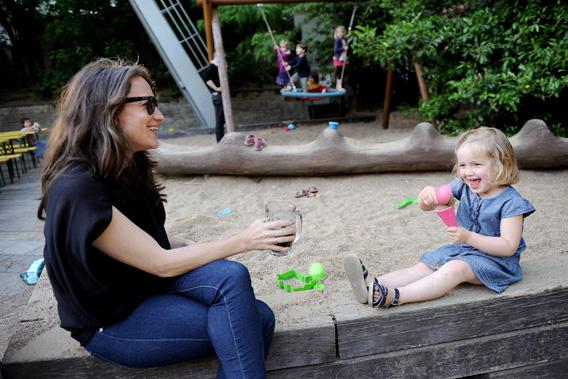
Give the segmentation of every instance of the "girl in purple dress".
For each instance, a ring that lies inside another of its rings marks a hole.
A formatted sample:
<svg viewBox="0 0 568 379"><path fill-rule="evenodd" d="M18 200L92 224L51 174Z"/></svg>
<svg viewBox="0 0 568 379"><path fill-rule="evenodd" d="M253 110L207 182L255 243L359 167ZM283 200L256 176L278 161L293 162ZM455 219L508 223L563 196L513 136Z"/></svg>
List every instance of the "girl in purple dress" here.
<svg viewBox="0 0 568 379"><path fill-rule="evenodd" d="M278 48L275 47L275 50L277 57L279 71L276 79L276 83L283 88L287 86L290 78L287 72L286 68L286 64L290 61L292 57L292 53L289 48L289 41L284 39L285 40L281 40Z"/></svg>

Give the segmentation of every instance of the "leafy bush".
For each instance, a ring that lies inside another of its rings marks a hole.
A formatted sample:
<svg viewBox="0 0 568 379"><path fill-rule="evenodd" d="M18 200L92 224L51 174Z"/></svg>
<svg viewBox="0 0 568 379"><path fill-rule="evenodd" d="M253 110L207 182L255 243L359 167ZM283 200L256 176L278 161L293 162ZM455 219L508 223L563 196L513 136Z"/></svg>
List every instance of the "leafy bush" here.
<svg viewBox="0 0 568 379"><path fill-rule="evenodd" d="M354 53L371 64L394 67L422 62L431 98L429 102L420 102L419 112L424 118L436 122L441 128L453 133L482 124L494 125L513 132L525 119L538 117L554 125L557 133L565 136L568 131L563 108L554 106L558 97L566 99L568 82L568 5L561 1L495 1L406 1L383 0L375 1L386 13L387 23L379 25L371 20L354 32Z"/></svg>

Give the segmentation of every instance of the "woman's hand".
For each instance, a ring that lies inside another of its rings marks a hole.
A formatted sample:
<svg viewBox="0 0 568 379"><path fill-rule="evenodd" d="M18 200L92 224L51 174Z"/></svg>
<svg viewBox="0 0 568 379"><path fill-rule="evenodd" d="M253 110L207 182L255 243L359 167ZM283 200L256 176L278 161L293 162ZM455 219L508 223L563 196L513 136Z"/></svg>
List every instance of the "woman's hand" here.
<svg viewBox="0 0 568 379"><path fill-rule="evenodd" d="M287 252L290 248L277 245L280 244L294 241L296 229L294 223L288 220L280 221L271 221L257 220L237 236L241 240L242 248L238 250L244 252L254 250L271 250L279 252Z"/></svg>
<svg viewBox="0 0 568 379"><path fill-rule="evenodd" d="M468 231L468 230L461 227L448 227L447 232L448 237L452 243L467 243L472 233L472 232Z"/></svg>
<svg viewBox="0 0 568 379"><path fill-rule="evenodd" d="M421 191L418 196L420 208L425 211L430 211L436 208L437 205L436 192L435 188L431 186L425 186Z"/></svg>

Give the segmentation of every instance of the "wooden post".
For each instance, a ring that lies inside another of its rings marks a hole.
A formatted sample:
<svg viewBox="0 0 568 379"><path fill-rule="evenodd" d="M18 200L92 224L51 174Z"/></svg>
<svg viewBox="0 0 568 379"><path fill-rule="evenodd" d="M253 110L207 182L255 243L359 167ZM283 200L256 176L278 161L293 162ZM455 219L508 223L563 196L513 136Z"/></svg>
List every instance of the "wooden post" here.
<svg viewBox="0 0 568 379"><path fill-rule="evenodd" d="M382 125L383 129L388 129L390 114L390 107L392 94L392 90L394 77L394 70L389 67L387 75L387 81L385 91L384 105L383 110Z"/></svg>
<svg viewBox="0 0 568 379"><path fill-rule="evenodd" d="M425 102L429 100L429 96L425 81L422 72L422 68L420 63L414 63L414 66L416 74L419 87L420 94L423 101L425 101Z"/></svg>
<svg viewBox="0 0 568 379"><path fill-rule="evenodd" d="M220 83L222 90L221 94L223 103L223 107L227 132L234 132L234 123L228 76L227 64L225 56L222 38L220 21L217 8L212 8L212 27L215 50L217 54L217 60Z"/></svg>
<svg viewBox="0 0 568 379"><path fill-rule="evenodd" d="M212 27L212 7L211 0L203 0L202 5L204 16L204 22L207 48L208 52L208 57L209 61L213 60L214 56L214 45Z"/></svg>

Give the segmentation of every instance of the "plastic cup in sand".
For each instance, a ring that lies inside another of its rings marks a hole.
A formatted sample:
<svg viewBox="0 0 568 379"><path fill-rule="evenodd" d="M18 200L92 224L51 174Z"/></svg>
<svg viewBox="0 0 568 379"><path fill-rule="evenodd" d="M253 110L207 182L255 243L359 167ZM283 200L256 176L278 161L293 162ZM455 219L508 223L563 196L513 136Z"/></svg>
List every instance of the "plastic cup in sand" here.
<svg viewBox="0 0 568 379"><path fill-rule="evenodd" d="M457 223L455 211L454 207L453 205L444 209L435 211L437 214L448 227L457 227Z"/></svg>
<svg viewBox="0 0 568 379"><path fill-rule="evenodd" d="M338 122L330 121L328 123L328 128L333 129L338 129L339 125L339 123Z"/></svg>
<svg viewBox="0 0 568 379"><path fill-rule="evenodd" d="M438 205L447 205L452 197L452 192L451 187L448 183L437 188L435 192L436 198Z"/></svg>

